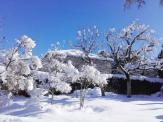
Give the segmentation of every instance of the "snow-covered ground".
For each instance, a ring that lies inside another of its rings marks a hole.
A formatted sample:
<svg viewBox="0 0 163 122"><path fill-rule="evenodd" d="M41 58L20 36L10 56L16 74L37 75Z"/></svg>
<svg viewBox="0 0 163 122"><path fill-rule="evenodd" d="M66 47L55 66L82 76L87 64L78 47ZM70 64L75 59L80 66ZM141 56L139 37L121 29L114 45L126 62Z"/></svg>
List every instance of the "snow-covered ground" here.
<svg viewBox="0 0 163 122"><path fill-rule="evenodd" d="M93 97L87 96L85 103L85 107L81 110L79 108L79 100L80 99L76 98L75 94L67 96L68 95L63 95L55 96L54 99L53 104L50 104L50 100L46 97L42 97L40 100L40 104L36 100L32 100L28 98L20 97L15 97L9 106L5 108L0 109L0 122L158 122L163 121L163 101L162 97L152 96L134 96L131 98L126 98L126 96L113 94L114 93L107 93L107 96L103 97L97 96L91 96Z"/></svg>

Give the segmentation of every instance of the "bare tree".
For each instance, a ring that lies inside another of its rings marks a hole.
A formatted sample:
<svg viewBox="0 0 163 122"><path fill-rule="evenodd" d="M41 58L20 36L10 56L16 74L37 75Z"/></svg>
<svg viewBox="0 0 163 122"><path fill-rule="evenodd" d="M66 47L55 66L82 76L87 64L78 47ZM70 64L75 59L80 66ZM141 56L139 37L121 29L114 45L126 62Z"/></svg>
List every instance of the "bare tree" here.
<svg viewBox="0 0 163 122"><path fill-rule="evenodd" d="M97 50L98 46L98 45L99 33L98 28L95 26L90 28L79 30L77 33L77 45L76 43L75 47L80 50L84 53L83 58L86 63L90 64L92 63L90 57L89 57L91 53L95 52Z"/></svg>
<svg viewBox="0 0 163 122"><path fill-rule="evenodd" d="M117 70L121 72L126 76L127 82L127 97L131 97L131 80L130 75L132 75L136 69L137 69L144 66L149 60L153 55L149 55L150 52L152 52L154 47L158 41L154 36L154 31L149 28L150 27L143 24L139 24L138 22L133 22L125 28L119 31L113 28L109 30L106 34L106 40L108 44L109 50L111 53L112 58L114 59L115 65L114 65L116 69Z"/></svg>
<svg viewBox="0 0 163 122"><path fill-rule="evenodd" d="M136 4L138 8L140 8L146 4L147 0L125 0L124 7L125 8L129 8L132 4ZM160 0L160 5L163 5L163 0Z"/></svg>

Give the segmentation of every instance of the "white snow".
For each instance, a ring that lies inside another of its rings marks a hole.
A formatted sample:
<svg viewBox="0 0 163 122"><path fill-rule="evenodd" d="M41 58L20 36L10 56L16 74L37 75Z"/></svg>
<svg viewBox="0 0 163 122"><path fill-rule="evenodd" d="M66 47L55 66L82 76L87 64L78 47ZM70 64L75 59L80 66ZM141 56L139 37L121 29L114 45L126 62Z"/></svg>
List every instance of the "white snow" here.
<svg viewBox="0 0 163 122"><path fill-rule="evenodd" d="M112 93L107 93L107 97L94 97L88 96L86 97L85 106L81 111L79 108L79 98L77 98L73 95L63 95L55 96L54 99L54 104L50 104L48 97L41 97L40 100L40 104L37 103L39 102L29 102L33 99L31 98L15 97L13 100L12 104L11 104L7 107L0 109L0 122L100 122L154 122L158 122L163 121L163 106L162 108L163 103L162 98L155 95L151 96L134 96L131 98L126 98L126 96L114 94Z"/></svg>
<svg viewBox="0 0 163 122"><path fill-rule="evenodd" d="M3 73L5 70L5 66L1 66L0 64L0 73Z"/></svg>
<svg viewBox="0 0 163 122"><path fill-rule="evenodd" d="M149 82L158 83L163 83L163 78L153 77L149 77L141 75L131 75L131 79L134 80L144 81L144 80ZM109 78L120 78L125 79L125 75L121 74L108 74Z"/></svg>
<svg viewBox="0 0 163 122"><path fill-rule="evenodd" d="M38 71L34 71L32 72L34 76L34 78L38 80L39 78L40 81L44 81L49 78L49 73L48 72Z"/></svg>
<svg viewBox="0 0 163 122"><path fill-rule="evenodd" d="M96 87L94 89L88 88L86 92L86 97L98 97L102 96L101 89L102 88ZM75 90L77 91L74 91L72 95L76 97L80 97L80 90Z"/></svg>
<svg viewBox="0 0 163 122"><path fill-rule="evenodd" d="M60 50L56 51L59 53L63 53L63 54L76 56L77 54L79 56L80 54L80 56L85 54L82 52L82 51L74 49L71 49L67 50Z"/></svg>
<svg viewBox="0 0 163 122"><path fill-rule="evenodd" d="M84 56L84 53L81 51L77 49L69 49L65 50L62 50L48 51L48 53L52 53L65 56L70 56L79 57ZM90 58L95 59L103 60L107 60L112 62L114 60L111 58L107 58L109 57L105 58L92 53L90 53L89 56Z"/></svg>

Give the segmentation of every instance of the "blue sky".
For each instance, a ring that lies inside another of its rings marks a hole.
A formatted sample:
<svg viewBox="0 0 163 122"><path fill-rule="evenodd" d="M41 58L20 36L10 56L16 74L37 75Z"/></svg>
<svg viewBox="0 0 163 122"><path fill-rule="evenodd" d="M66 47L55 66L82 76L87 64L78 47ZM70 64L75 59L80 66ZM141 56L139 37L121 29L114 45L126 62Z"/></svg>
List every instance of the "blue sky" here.
<svg viewBox="0 0 163 122"><path fill-rule="evenodd" d="M63 48L68 48L66 41L71 41L76 42L76 31L84 27L88 27L90 26L97 25L97 26L101 32L105 32L111 27L121 28L127 25L135 19L139 19L141 22L151 26L157 32L159 37L163 37L163 7L160 7L158 0L151 1L147 0L147 4L139 10L134 6L130 9L126 11L123 10L123 0L0 0L0 16L2 19L2 30L0 31L0 35L4 35L9 42L13 44L14 40L22 35L27 35L31 37L36 41L37 45L33 52L36 54L42 54L46 52L52 43L59 41L62 45L63 43Z"/></svg>

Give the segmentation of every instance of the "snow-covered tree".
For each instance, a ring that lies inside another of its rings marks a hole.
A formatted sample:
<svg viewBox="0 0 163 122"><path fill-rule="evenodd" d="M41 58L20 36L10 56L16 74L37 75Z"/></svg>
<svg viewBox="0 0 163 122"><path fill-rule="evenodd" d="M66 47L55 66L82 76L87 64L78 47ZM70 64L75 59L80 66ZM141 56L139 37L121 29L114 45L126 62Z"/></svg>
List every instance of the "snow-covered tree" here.
<svg viewBox="0 0 163 122"><path fill-rule="evenodd" d="M163 77L163 46L162 44L162 48L159 54L158 58L156 62L156 68L158 69L158 73L160 77Z"/></svg>
<svg viewBox="0 0 163 122"><path fill-rule="evenodd" d="M17 42L15 47L7 51L3 57L3 62L2 66L6 68L5 69L1 74L1 78L3 82L3 86L6 87L7 90L13 93L18 93L19 90L24 90L27 92L31 90L33 90L33 86L34 82L32 74L32 70L37 70L37 69L42 67L41 60L36 56L32 56L32 50L36 45L34 41L30 38L27 36L22 36Z"/></svg>
<svg viewBox="0 0 163 122"><path fill-rule="evenodd" d="M89 86L93 84L93 85L97 85L101 87L102 89L104 84L105 86L107 83L107 81L108 75L104 74L101 74L95 67L87 65L84 65L79 73L76 77L77 77L77 82L80 83L80 108L83 108L84 104L84 100L85 98L86 92Z"/></svg>
<svg viewBox="0 0 163 122"><path fill-rule="evenodd" d="M98 46L99 35L99 31L97 27L95 26L93 26L93 27L85 29L79 30L77 33L77 45L76 43L75 47L80 50L84 53L83 58L84 59L86 63L90 64L92 63L90 57L89 58L90 53L92 53L97 50L97 49L99 45Z"/></svg>
<svg viewBox="0 0 163 122"><path fill-rule="evenodd" d="M93 66L93 63L90 57L91 53L95 53L98 49L100 47L100 43L99 42L100 36L98 28L95 26L93 26L93 27L81 30L80 29L77 33L77 45L75 45L77 49L81 50L82 51L84 55L83 54L83 59L85 62L85 64ZM102 86L101 85L101 90L103 91L101 91L103 96L105 96Z"/></svg>
<svg viewBox="0 0 163 122"><path fill-rule="evenodd" d="M70 61L67 62L69 63L63 63L62 58L66 56L61 54L60 54L56 51L49 51L46 55L43 60L43 70L47 72L49 74L47 75L46 76L46 80L44 77L44 79L41 86L45 89L47 89L52 96L52 100L53 100L54 92L57 91L61 92L62 93L69 93L71 90L70 82L75 82L76 80L75 76L78 74L78 70L74 67Z"/></svg>
<svg viewBox="0 0 163 122"><path fill-rule="evenodd" d="M133 22L126 27L121 30L117 30L114 28L110 29L106 34L106 39L112 58L114 59L115 65L114 65L117 69L118 70L124 74L125 74L127 81L127 96L130 97L131 97L131 81L130 76L135 70L140 68L144 66L144 65L148 66L150 65L146 65L155 56L152 53L154 48L158 42L159 40L155 37L154 32L154 31L147 26L143 24L141 24L137 22Z"/></svg>

